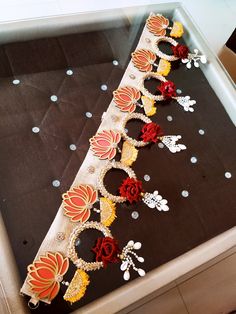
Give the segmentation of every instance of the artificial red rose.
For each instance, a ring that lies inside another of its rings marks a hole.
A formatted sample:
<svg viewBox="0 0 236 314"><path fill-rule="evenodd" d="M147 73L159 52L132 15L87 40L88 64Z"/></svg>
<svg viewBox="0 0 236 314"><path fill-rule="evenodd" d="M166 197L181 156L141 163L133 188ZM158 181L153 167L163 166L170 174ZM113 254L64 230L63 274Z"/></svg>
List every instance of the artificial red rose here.
<svg viewBox="0 0 236 314"><path fill-rule="evenodd" d="M157 87L157 88L165 98L169 98L176 97L176 88L175 84L171 81L165 81L167 82L162 82L160 86Z"/></svg>
<svg viewBox="0 0 236 314"><path fill-rule="evenodd" d="M131 203L139 201L142 198L141 193L143 192L142 183L142 182L133 178L129 178L129 177L124 180L123 180L122 184L119 188L120 195L123 197L127 198L127 200Z"/></svg>
<svg viewBox="0 0 236 314"><path fill-rule="evenodd" d="M96 255L96 261L99 262L103 262L104 267L106 268L108 263L112 263L117 262L121 259L118 256L119 252L120 254L120 249L119 249L117 240L113 239L115 238L107 237L100 237L99 239L98 237L95 247L91 249Z"/></svg>
<svg viewBox="0 0 236 314"><path fill-rule="evenodd" d="M189 50L187 46L178 44L175 46L171 46L172 50L174 54L174 56L175 56L182 59L186 59L188 56Z"/></svg>
<svg viewBox="0 0 236 314"><path fill-rule="evenodd" d="M145 142L152 142L156 143L160 137L164 135L162 130L160 126L157 124L153 122L149 123L146 123L143 127L141 131L141 139Z"/></svg>

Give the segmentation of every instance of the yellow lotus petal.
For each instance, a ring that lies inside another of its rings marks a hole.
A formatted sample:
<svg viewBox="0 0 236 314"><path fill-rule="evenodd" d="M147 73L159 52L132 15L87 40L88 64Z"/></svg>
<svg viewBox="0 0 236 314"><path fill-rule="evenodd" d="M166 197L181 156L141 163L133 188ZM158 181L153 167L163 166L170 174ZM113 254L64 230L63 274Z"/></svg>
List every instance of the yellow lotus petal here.
<svg viewBox="0 0 236 314"><path fill-rule="evenodd" d="M175 21L173 24L172 29L170 33L171 38L172 37L179 38L183 35L184 31L182 23L178 22Z"/></svg>
<svg viewBox="0 0 236 314"><path fill-rule="evenodd" d="M141 98L145 113L147 116L151 116L155 114L156 112L156 107L154 106L155 102L154 100L146 96L142 96Z"/></svg>
<svg viewBox="0 0 236 314"><path fill-rule="evenodd" d="M162 59L160 59L157 70L158 74L159 74L163 76L167 76L169 74L171 67L171 63L169 61Z"/></svg>
<svg viewBox="0 0 236 314"><path fill-rule="evenodd" d="M90 282L89 279L89 277L86 272L80 269L77 269L74 276L63 297L65 300L70 302L73 303L81 299L84 295L87 287Z"/></svg>
<svg viewBox="0 0 236 314"><path fill-rule="evenodd" d="M138 151L134 146L127 141L126 140L123 144L122 148L121 159L121 163L127 166L131 166L136 159L137 159Z"/></svg>
<svg viewBox="0 0 236 314"><path fill-rule="evenodd" d="M114 203L110 200L104 197L103 197L101 198L100 199L100 207L101 223L106 226L109 227L116 218L116 208L115 203Z"/></svg>

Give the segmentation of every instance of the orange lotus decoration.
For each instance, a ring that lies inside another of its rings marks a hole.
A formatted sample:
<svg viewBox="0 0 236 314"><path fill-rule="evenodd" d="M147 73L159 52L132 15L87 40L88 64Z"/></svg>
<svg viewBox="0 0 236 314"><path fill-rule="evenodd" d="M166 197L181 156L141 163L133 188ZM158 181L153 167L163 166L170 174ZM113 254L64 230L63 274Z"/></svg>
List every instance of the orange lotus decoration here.
<svg viewBox="0 0 236 314"><path fill-rule="evenodd" d="M122 87L113 92L114 97L114 101L119 109L124 112L126 112L133 113L136 108L136 104L139 99L140 99L141 95L140 91L134 87L126 86L127 87Z"/></svg>
<svg viewBox="0 0 236 314"><path fill-rule="evenodd" d="M152 71L153 67L153 63L154 63L156 59L156 55L152 51L145 49L140 49L132 53L132 61L135 67L137 67L140 71L145 72L147 72Z"/></svg>
<svg viewBox="0 0 236 314"><path fill-rule="evenodd" d="M60 287L60 283L63 279L64 274L67 272L69 265L69 261L68 257L64 258L62 254L58 252L54 253L48 251L44 256L40 256L34 263L28 266L28 277L29 275L28 283L31 290L34 294L39 300L43 299L49 303L55 298L59 291Z"/></svg>
<svg viewBox="0 0 236 314"><path fill-rule="evenodd" d="M116 154L118 145L121 139L121 136L119 132L111 130L102 130L104 131L98 133L90 139L91 149L93 151L94 155L100 158L101 159L108 159L110 160L114 158Z"/></svg>
<svg viewBox="0 0 236 314"><path fill-rule="evenodd" d="M157 15L155 16L151 16L147 21L147 26L150 32L156 35L157 36L165 36L166 34L166 30L169 25L169 20L164 17L165 16L159 15L161 16Z"/></svg>
<svg viewBox="0 0 236 314"><path fill-rule="evenodd" d="M63 202L64 214L71 219L72 222L86 222L89 218L91 213L91 209L93 205L96 201L98 196L97 191L93 187L89 185L82 184L77 187L70 190L62 195L63 199Z"/></svg>

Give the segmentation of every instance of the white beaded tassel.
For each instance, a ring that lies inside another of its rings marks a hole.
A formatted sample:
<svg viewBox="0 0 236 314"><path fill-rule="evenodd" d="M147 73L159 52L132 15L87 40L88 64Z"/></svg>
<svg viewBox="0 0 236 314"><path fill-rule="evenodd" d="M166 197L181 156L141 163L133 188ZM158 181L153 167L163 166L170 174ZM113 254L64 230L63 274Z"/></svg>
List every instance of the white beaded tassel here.
<svg viewBox="0 0 236 314"><path fill-rule="evenodd" d="M207 59L205 55L200 55L198 49L194 49L194 53L189 53L187 58L183 59L181 59L182 63L186 64L186 67L191 70L192 64L193 61L193 65L198 68L199 66L199 61L204 64L208 63L207 62Z"/></svg>
<svg viewBox="0 0 236 314"><path fill-rule="evenodd" d="M138 272L139 276L145 276L145 272L143 269L139 268L136 267L134 262L132 258L132 254L140 263L143 263L144 262L144 258L137 255L134 251L135 250L139 250L141 247L142 246L140 242L135 242L132 240L130 240L127 244L122 250L122 253L118 256L121 258L122 262L120 269L125 272L124 273L123 276L124 280L128 281L130 278L130 269L132 266L133 270L134 270Z"/></svg>
<svg viewBox="0 0 236 314"><path fill-rule="evenodd" d="M191 100L190 97L191 96L180 96L178 97L171 97L174 99L184 108L184 111L188 112L186 111L193 112L194 110L193 105L197 103L196 102L195 100Z"/></svg>
<svg viewBox="0 0 236 314"><path fill-rule="evenodd" d="M186 149L186 146L183 144L176 144L177 141L182 138L180 135L168 135L160 138L160 139L164 145L168 148L170 152L174 153L179 152Z"/></svg>
<svg viewBox="0 0 236 314"><path fill-rule="evenodd" d="M167 211L169 210L169 206L167 205L168 201L161 196L157 190L152 193L150 193L146 192L143 197L142 200L148 207L153 209L155 208L159 211Z"/></svg>

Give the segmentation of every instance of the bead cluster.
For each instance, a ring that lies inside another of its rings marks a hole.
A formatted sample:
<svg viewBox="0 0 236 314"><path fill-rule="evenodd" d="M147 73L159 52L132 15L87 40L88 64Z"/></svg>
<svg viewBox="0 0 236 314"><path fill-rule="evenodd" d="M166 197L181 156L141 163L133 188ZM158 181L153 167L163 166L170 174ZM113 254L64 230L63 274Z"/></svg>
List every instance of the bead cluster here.
<svg viewBox="0 0 236 314"><path fill-rule="evenodd" d="M97 222L90 221L85 223L81 224L75 228L73 230L70 236L68 248L67 253L67 255L75 265L76 267L81 269L85 271L94 271L103 267L103 262L87 262L80 258L78 256L75 249L75 243L81 232L82 232L87 229L96 229L102 232L105 237L112 237L110 230L102 224L98 222Z"/></svg>
<svg viewBox="0 0 236 314"><path fill-rule="evenodd" d="M144 115L140 113L133 113L126 115L126 116L123 120L121 126L121 134L123 138L136 147L143 147L149 144L148 142L140 141L138 141L128 136L126 132L125 133L125 128L128 121L133 119L137 119L142 121L146 123L150 123L152 122L151 119L150 119Z"/></svg>
<svg viewBox="0 0 236 314"><path fill-rule="evenodd" d="M113 160L112 161L107 163L107 164L102 170L98 178L97 184L101 194L105 197L111 200L116 203L122 203L126 201L127 199L124 197L120 196L116 196L108 192L104 185L104 178L106 174L111 168L120 169L126 172L130 178L132 178L136 179L136 176L134 172L130 167L126 166L120 162L115 162L117 161Z"/></svg>

